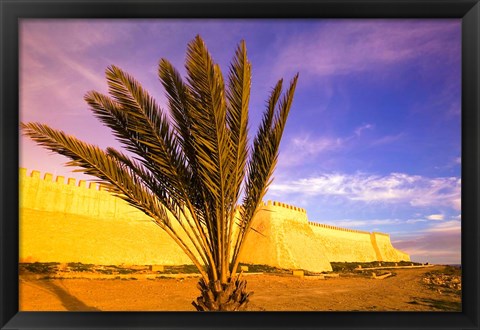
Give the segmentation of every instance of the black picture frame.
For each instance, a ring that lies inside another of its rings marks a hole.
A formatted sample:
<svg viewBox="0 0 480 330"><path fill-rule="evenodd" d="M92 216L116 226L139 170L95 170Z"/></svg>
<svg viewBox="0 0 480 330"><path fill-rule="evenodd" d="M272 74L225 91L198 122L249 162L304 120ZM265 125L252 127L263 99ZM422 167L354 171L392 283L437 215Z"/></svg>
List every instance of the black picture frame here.
<svg viewBox="0 0 480 330"><path fill-rule="evenodd" d="M479 329L479 226L480 216L479 212L480 132L480 6L477 0L320 0L313 1L277 0L230 0L172 0L110 1L78 0L74 1L40 0L36 1L0 0L1 28L1 56L0 71L2 75L0 95L1 104L0 119L0 183L1 238L0 281L0 329L62 329L66 328L105 329L155 328L164 329L226 329L354 329L358 328L371 329ZM175 312L18 312L18 122L18 41L18 21L23 18L266 18L462 18L462 228L463 312L451 312L271 312L219 313Z"/></svg>

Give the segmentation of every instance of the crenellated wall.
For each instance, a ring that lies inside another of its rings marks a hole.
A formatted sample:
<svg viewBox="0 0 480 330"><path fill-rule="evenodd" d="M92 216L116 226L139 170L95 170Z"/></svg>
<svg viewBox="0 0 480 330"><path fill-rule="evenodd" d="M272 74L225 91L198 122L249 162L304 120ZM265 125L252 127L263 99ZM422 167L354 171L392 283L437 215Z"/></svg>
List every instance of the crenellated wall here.
<svg viewBox="0 0 480 330"><path fill-rule="evenodd" d="M313 231L325 247L328 259L332 262L366 262L378 260L374 247L372 244L369 232L360 231L347 229L333 226L310 222L310 225Z"/></svg>
<svg viewBox="0 0 480 330"><path fill-rule="evenodd" d="M332 269L324 247L309 225L307 215L305 210L284 203L268 201L255 217L252 224L252 228L256 230L250 232L248 238L245 243L245 253L243 254L242 261L255 264L264 264L280 268L295 269L304 269L316 272L327 271L331 271Z"/></svg>
<svg viewBox="0 0 480 330"><path fill-rule="evenodd" d="M32 171L28 176L25 169L20 169L19 188L20 217L19 221L20 241L19 252L21 261L64 262L77 262L103 264L191 264L190 260L165 232L157 226L142 212L130 206L124 201L101 189L98 184L81 181L77 184L74 179L66 179L59 175L53 181L53 174L47 173L42 177L38 171Z"/></svg>
<svg viewBox="0 0 480 330"><path fill-rule="evenodd" d="M20 195L20 261L36 261L77 262L103 264L159 264L168 265L191 264L190 260L169 236L152 222L145 214L129 205L124 201L111 195L96 183L89 183L59 176L55 178L49 173L42 175L36 170L27 175L27 170L22 168L19 175ZM298 268L313 271L331 271L330 261L391 261L410 260L408 255L395 249L392 245L388 234L374 233L309 222L305 209L279 202L267 201L257 214L252 226L256 231L251 231L245 245L242 262L264 264L284 268Z"/></svg>

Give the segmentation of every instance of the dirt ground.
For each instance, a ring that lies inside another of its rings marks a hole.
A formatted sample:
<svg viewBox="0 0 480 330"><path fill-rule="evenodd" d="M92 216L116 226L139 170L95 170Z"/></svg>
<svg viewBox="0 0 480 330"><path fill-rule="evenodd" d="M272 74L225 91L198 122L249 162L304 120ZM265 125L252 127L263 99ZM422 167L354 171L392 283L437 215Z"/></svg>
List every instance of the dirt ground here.
<svg viewBox="0 0 480 330"><path fill-rule="evenodd" d="M256 311L461 311L461 294L442 287L426 285L424 279L427 273L433 270L442 271L442 265L428 268L395 269L395 275L384 279L372 279L365 275L343 274L337 277L323 279L306 277L302 278L277 274L250 274L244 275L247 280L249 290L254 291L249 310ZM199 278L156 278L134 277L121 279L89 278L43 279L37 275L20 275L20 311L195 311L191 303L198 295L196 285Z"/></svg>

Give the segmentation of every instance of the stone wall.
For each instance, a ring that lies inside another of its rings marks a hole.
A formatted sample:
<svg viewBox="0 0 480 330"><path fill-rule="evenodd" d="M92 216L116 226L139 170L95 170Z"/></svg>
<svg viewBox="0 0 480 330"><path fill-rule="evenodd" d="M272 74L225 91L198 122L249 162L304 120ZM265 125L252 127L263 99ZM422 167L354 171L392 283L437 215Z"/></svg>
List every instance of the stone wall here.
<svg viewBox="0 0 480 330"><path fill-rule="evenodd" d="M309 223L313 231L325 247L329 261L334 262L368 262L378 260L377 254L371 240L370 233L368 232L353 230L348 230L343 228L312 222Z"/></svg>
<svg viewBox="0 0 480 330"><path fill-rule="evenodd" d="M77 262L101 264L157 264L168 265L191 264L190 260L168 235L151 221L147 216L124 201L113 196L95 183L77 182L60 176L55 178L49 173L42 176L37 170L27 175L27 169L20 169L20 261L63 262ZM255 217L252 227L256 230L250 233L245 246L242 262L260 264L293 269L297 268L320 272L331 270L330 261L391 261L410 260L408 255L395 249L391 244L389 235L380 233L372 233L309 222L305 209L283 203L268 201Z"/></svg>
<svg viewBox="0 0 480 330"><path fill-rule="evenodd" d="M88 188L84 180L76 183L74 179L66 179L60 176L55 178L48 173L41 177L39 171L33 171L28 176L25 169L20 169L19 185L20 221L19 225L20 243L19 249L20 261L63 262L77 262L101 264L172 264L191 264L190 260L165 232L151 221L149 217L122 200L101 189L97 183L90 183Z"/></svg>
<svg viewBox="0 0 480 330"><path fill-rule="evenodd" d="M377 256L377 261L403 261L401 260L410 261L409 255L393 247L390 239L390 235L384 233L372 232L371 235L373 244L376 244L379 253Z"/></svg>
<svg viewBox="0 0 480 330"><path fill-rule="evenodd" d="M316 272L327 271L331 271L331 266L324 246L319 238L312 230L309 224L305 210L297 208L287 204L268 201L261 211L258 212L253 221L252 226L255 230L250 232L248 238L245 243L245 253L243 254L242 261L255 264L264 264L281 268L294 269L304 269Z"/></svg>

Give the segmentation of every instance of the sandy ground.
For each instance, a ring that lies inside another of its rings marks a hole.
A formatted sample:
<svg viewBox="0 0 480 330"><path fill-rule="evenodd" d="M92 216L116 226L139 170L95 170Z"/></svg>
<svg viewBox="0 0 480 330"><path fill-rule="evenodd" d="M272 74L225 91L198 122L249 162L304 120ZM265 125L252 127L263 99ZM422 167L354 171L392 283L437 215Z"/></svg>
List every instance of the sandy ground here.
<svg viewBox="0 0 480 330"><path fill-rule="evenodd" d="M395 269L396 276L380 280L366 277L342 275L336 278L318 279L301 278L268 274L246 275L249 290L254 291L249 309L253 311L447 311L461 311L461 296L440 288L430 288L422 282L422 275L434 269L442 269L442 265L429 268L403 269ZM21 275L20 280L20 311L194 311L191 301L198 296L197 278L123 279L42 279L34 276Z"/></svg>

